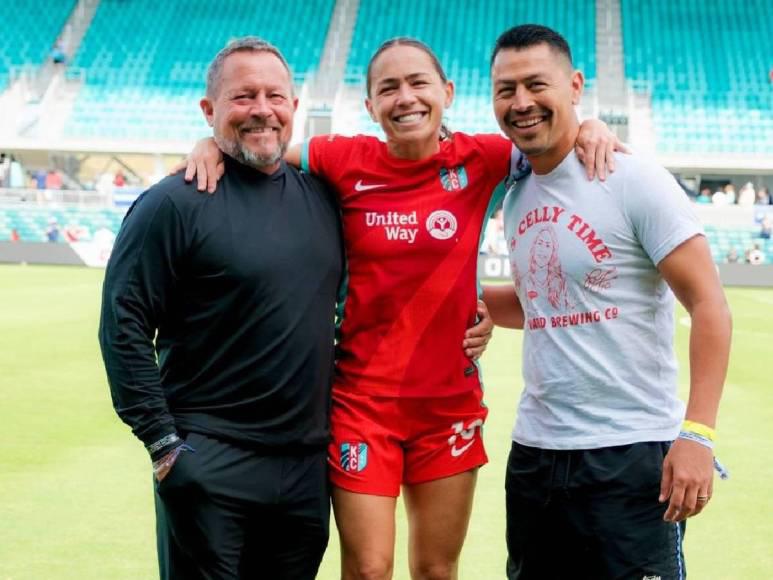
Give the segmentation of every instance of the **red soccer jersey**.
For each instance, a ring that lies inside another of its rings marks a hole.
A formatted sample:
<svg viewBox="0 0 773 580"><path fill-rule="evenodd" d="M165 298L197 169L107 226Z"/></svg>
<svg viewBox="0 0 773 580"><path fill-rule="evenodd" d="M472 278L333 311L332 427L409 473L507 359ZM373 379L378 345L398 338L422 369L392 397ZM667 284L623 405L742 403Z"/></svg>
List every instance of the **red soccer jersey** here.
<svg viewBox="0 0 773 580"><path fill-rule="evenodd" d="M490 208L493 192L509 172L511 142L497 135L470 136L456 132L451 139L442 141L438 154L418 162L391 157L384 142L370 136L321 136L312 138L304 150L302 166L327 180L336 190L341 206L348 267L348 284L340 336L335 387L375 396L451 396L480 386L477 366L464 354L462 343L465 330L475 323L477 295L477 257L482 228Z"/></svg>

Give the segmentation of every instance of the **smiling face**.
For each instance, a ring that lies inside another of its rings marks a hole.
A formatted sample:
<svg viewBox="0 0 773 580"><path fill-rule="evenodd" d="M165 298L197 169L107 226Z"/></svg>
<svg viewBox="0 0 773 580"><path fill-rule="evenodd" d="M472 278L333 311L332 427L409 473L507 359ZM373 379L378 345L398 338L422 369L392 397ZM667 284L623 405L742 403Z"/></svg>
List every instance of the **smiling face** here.
<svg viewBox="0 0 773 580"><path fill-rule="evenodd" d="M407 45L394 45L381 52L371 64L369 78L369 95L366 101L366 106L372 118L380 124L386 135L390 152L398 157L413 158L423 158L438 152L443 111L452 103L454 91L452 83L443 80L430 55L418 47Z"/></svg>
<svg viewBox="0 0 773 580"><path fill-rule="evenodd" d="M574 107L579 101L583 86L582 73L573 70L568 59L544 42L524 49L505 48L498 52L492 64L493 98L495 115L502 130L527 157L537 173L548 173L569 153L574 144L579 127Z"/></svg>
<svg viewBox="0 0 773 580"><path fill-rule="evenodd" d="M224 61L218 84L214 89L214 93L201 100L201 107L209 124L213 129L214 138L223 152L245 164L267 173L276 171L291 139L293 126L293 116L297 106L297 100L294 96L289 72L281 61L273 54L263 51L245 50L230 54Z"/></svg>

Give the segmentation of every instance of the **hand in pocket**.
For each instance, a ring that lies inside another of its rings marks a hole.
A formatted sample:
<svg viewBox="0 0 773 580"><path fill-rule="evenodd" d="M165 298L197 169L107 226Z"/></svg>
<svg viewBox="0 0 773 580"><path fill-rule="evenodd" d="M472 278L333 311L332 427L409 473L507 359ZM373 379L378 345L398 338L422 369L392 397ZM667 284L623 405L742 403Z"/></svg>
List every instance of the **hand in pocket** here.
<svg viewBox="0 0 773 580"><path fill-rule="evenodd" d="M183 444L157 460L153 464L153 472L158 483L162 482L167 476L178 459L180 454L184 452L194 452L194 449L186 444Z"/></svg>

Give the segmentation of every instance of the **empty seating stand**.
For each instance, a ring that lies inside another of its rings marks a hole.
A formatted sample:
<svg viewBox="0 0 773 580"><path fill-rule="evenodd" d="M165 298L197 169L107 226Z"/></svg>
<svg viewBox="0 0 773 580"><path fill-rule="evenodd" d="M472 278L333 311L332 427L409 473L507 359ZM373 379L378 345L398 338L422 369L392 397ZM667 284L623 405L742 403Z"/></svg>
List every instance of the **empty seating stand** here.
<svg viewBox="0 0 773 580"><path fill-rule="evenodd" d="M572 49L575 63L591 81L595 78L595 4L593 0L557 0L549 3L521 0L483 0L476 2L450 2L446 0L393 0L389 2L361 1L346 72L348 83L363 84L368 60L383 41L395 36L413 36L426 43L434 50L444 67L449 79L455 81L457 93L455 102L448 114L450 128L454 130L473 132L498 132L492 112L489 65L491 52L498 36L508 28L519 24L538 23L554 28L566 37ZM373 132L374 127L363 110L362 123L364 132Z"/></svg>
<svg viewBox="0 0 773 580"><path fill-rule="evenodd" d="M62 28L75 4L75 0L25 0L3 2L0 11L0 93L7 87L11 69L22 66L41 66L49 55Z"/></svg>
<svg viewBox="0 0 773 580"><path fill-rule="evenodd" d="M765 256L764 263L773 265L773 239L763 239L759 236L760 226L756 225L745 228L728 228L706 224L705 230L714 261L718 263L726 262L728 253L731 249L735 249L742 263L746 251L750 249L756 244Z"/></svg>
<svg viewBox="0 0 773 580"><path fill-rule="evenodd" d="M626 76L634 85L651 90L655 128L659 151L666 153L732 153L773 154L773 94L769 77L773 53L770 25L773 20L773 4L768 0L745 0L741 2L729 2L725 0L670 0L666 2L644 2L637 0L621 0Z"/></svg>
<svg viewBox="0 0 773 580"><path fill-rule="evenodd" d="M82 208L75 206L60 207L22 206L5 206L0 208L0 240L5 241L10 238L12 229L16 229L22 241L29 242L40 242L48 240L45 233L54 220L60 230L59 242L65 242L64 230L69 227L79 227L84 228L91 234L102 228L109 229L112 233L117 234L126 209L103 208L99 209Z"/></svg>
<svg viewBox="0 0 773 580"><path fill-rule="evenodd" d="M187 0L183 2L160 2L156 0L103 0L76 57L74 66L84 70L86 80L66 129L69 136L154 140L190 140L209 133L197 103L204 93L206 68L218 51L232 38L248 35L259 36L278 46L288 60L298 80L315 71L320 60L329 20L336 0L306 0L302 2L238 0Z"/></svg>

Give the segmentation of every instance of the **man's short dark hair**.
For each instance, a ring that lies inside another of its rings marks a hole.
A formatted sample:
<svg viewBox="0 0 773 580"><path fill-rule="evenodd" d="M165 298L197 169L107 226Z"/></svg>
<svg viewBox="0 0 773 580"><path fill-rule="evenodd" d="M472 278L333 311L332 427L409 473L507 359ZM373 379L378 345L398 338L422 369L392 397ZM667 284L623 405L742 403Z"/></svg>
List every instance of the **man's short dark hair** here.
<svg viewBox="0 0 773 580"><path fill-rule="evenodd" d="M572 66L572 57L570 48L565 38L553 29L541 25L533 24L526 24L511 28L500 35L496 42L491 58L491 66L500 50L511 49L520 50L543 44L547 44L550 48L566 57Z"/></svg>
<svg viewBox="0 0 773 580"><path fill-rule="evenodd" d="M222 49L218 53L208 67L206 78L206 95L210 98L215 98L219 92L221 78L225 60L229 56L237 52L263 52L272 54L278 58L288 73L292 90L293 75L286 60L280 51L275 46L264 40L258 37L252 36L245 36L231 41Z"/></svg>

